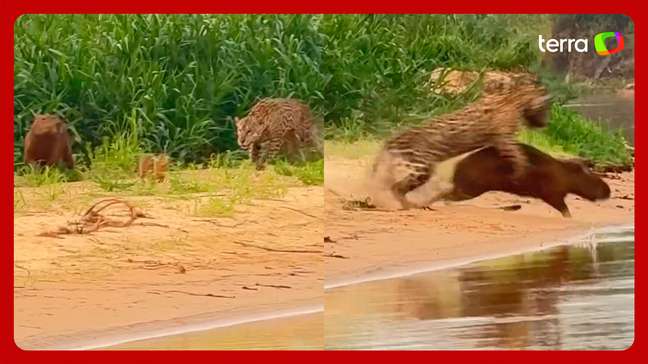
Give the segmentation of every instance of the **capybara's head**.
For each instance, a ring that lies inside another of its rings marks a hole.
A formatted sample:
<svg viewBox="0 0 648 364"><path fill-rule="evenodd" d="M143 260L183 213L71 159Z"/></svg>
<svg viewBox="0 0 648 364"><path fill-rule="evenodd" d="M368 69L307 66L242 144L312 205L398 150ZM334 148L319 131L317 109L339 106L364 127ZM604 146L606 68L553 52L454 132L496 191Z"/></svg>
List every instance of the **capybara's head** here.
<svg viewBox="0 0 648 364"><path fill-rule="evenodd" d="M58 121L63 122L63 119L57 115L53 114L36 114L35 113L34 118L32 123L34 124L38 122L49 121Z"/></svg>
<svg viewBox="0 0 648 364"><path fill-rule="evenodd" d="M164 172L168 171L171 161L170 157L166 154L162 153L156 156L156 163L158 171L160 171Z"/></svg>
<svg viewBox="0 0 648 364"><path fill-rule="evenodd" d="M594 173L582 162L574 160L565 160L562 163L568 173L566 177L569 178L569 182L571 186L570 192L578 195L591 201L602 200L609 198L611 193L609 185L598 175Z"/></svg>

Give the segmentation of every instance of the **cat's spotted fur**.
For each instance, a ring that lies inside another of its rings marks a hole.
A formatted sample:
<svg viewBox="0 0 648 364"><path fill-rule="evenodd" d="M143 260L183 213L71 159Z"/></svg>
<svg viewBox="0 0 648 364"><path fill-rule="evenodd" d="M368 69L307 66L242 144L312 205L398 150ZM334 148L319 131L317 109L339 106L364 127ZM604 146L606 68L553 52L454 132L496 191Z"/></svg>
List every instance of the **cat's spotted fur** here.
<svg viewBox="0 0 648 364"><path fill-rule="evenodd" d="M436 198L420 188L425 184L434 183L435 168L438 163L476 149L488 146L494 146L503 158L508 158L514 162L514 179L524 172L527 165L526 157L517 143L517 134L523 121L528 127L537 128L546 126L550 104L550 97L544 87L540 85L535 77L528 74L519 76L512 82L489 87L479 99L461 110L427 121L423 125L409 129L387 140L374 165L372 178L379 184L378 188L385 189L393 195L403 208L426 206ZM450 186L438 186L437 196L443 193L443 189Z"/></svg>
<svg viewBox="0 0 648 364"><path fill-rule="evenodd" d="M255 104L244 119L235 118L237 133L237 140L240 147L248 152L257 169L263 169L266 162L274 158L281 152L290 155L300 154L307 149L316 149L320 154L322 150L319 132L309 106L297 99L277 98L264 98Z"/></svg>

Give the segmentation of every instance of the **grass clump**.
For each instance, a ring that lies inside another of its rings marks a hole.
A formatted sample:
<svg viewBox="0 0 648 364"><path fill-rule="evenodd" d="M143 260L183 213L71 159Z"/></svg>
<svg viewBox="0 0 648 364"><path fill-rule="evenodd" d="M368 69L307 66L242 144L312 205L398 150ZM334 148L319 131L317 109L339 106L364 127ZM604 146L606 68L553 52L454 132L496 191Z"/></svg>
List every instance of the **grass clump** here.
<svg viewBox="0 0 648 364"><path fill-rule="evenodd" d="M93 150L87 145L88 149L86 154L89 160L89 166L85 176L96 183L104 190L109 192L130 190L137 182L135 179L138 162L141 151L139 140L139 129L137 116L134 110L129 117L125 120L124 125L120 125L112 138L105 137L99 146Z"/></svg>
<svg viewBox="0 0 648 364"><path fill-rule="evenodd" d="M309 161L299 165L294 165L281 160L276 162L274 165L274 171L280 175L295 177L302 183L307 186L316 185L323 185L324 181L324 159L320 159L315 161Z"/></svg>
<svg viewBox="0 0 648 364"><path fill-rule="evenodd" d="M235 151L228 151L219 154L211 155L207 165L208 168L233 168L241 166L244 161L248 158L247 152L240 150Z"/></svg>
<svg viewBox="0 0 648 364"><path fill-rule="evenodd" d="M210 187L202 186L212 194L205 198L196 200L193 210L194 215L205 217L227 217L233 215L237 206L251 203L256 199L264 199L281 198L287 193L288 187L287 181L280 175L269 169L259 174L248 160L240 161L239 166L234 168L219 168L209 169L207 179Z"/></svg>
<svg viewBox="0 0 648 364"><path fill-rule="evenodd" d="M38 167L31 165L25 165L18 172L18 177L16 180L16 186L33 187L37 187L67 182L72 180L76 177L73 171L64 170L58 167L51 167L47 166L43 167Z"/></svg>
<svg viewBox="0 0 648 364"><path fill-rule="evenodd" d="M118 178L134 177L136 171L138 160L141 150L139 139L139 131L138 120L134 111L131 116L126 120L126 125L116 130L112 138L104 137L101 144L93 150L88 146L87 153L89 160L90 175Z"/></svg>
<svg viewBox="0 0 648 364"><path fill-rule="evenodd" d="M174 195L178 195L209 192L211 190L211 186L207 183L203 182L196 178L187 177L178 175L173 175L169 177L169 193Z"/></svg>
<svg viewBox="0 0 648 364"><path fill-rule="evenodd" d="M235 211L235 207L239 202L235 196L224 197L218 196L213 196L203 201L196 201L196 205L194 209L194 215L201 217L229 217L233 215Z"/></svg>

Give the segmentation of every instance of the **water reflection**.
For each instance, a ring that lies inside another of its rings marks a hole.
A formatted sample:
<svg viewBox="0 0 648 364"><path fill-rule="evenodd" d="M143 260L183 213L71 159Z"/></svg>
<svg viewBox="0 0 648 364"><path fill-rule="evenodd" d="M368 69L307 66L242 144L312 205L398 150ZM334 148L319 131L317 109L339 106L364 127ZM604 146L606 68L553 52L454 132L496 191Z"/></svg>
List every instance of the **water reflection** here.
<svg viewBox="0 0 648 364"><path fill-rule="evenodd" d="M634 334L634 234L631 230L597 237L601 241L610 240L619 242L577 246L564 246L540 252L515 256L478 263L462 268L333 289L326 293L325 340L327 348L469 349L473 348L532 349L622 349L631 344Z"/></svg>
<svg viewBox="0 0 648 364"><path fill-rule="evenodd" d="M621 129L625 137L631 145L634 145L634 94L633 96L604 93L598 94L586 95L572 101L566 106L581 113L587 117L598 122L611 130L616 130Z"/></svg>

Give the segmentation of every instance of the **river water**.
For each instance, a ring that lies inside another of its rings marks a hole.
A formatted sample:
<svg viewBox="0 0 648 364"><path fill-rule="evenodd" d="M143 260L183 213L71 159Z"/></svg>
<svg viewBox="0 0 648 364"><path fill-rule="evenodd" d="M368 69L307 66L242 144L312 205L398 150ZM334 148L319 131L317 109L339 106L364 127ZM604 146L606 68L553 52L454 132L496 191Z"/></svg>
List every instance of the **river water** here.
<svg viewBox="0 0 648 364"><path fill-rule="evenodd" d="M630 145L634 145L635 138L634 133L635 129L634 112L634 96L623 96L615 94L603 93L596 93L598 94L586 95L570 102L565 106L578 112L609 129L615 131L620 129Z"/></svg>
<svg viewBox="0 0 648 364"><path fill-rule="evenodd" d="M579 243L474 263L463 266L402 277L350 285L326 290L324 312L258 321L226 327L131 342L114 346L108 349L226 350L273 349L307 350L318 349L445 349L452 350L475 349L625 349L632 344L634 336L634 226L604 230Z"/></svg>
<svg viewBox="0 0 648 364"><path fill-rule="evenodd" d="M625 349L631 345L634 335L634 228L629 228L597 235L586 243L570 246L560 246L546 250L475 263L467 266L394 279L377 281L327 290L325 306L325 344L327 349L612 349Z"/></svg>

